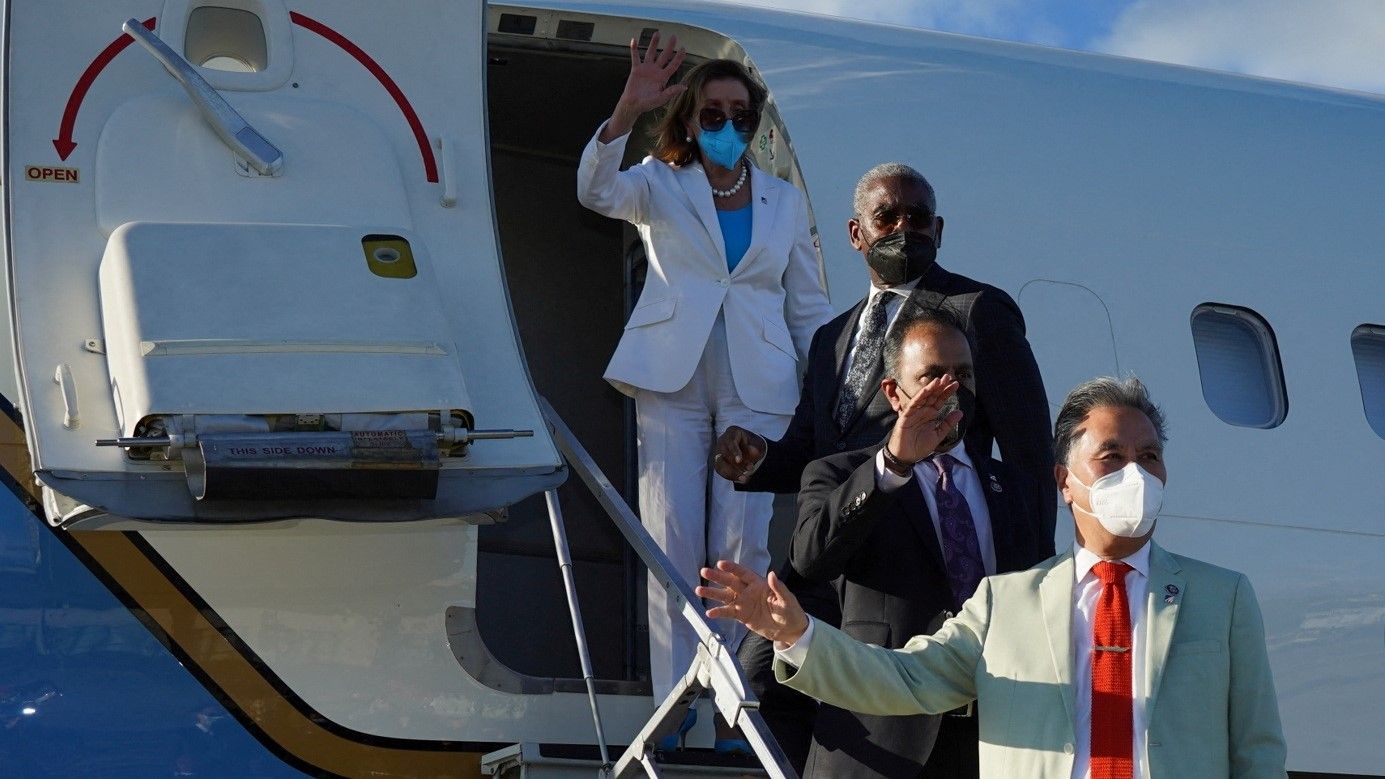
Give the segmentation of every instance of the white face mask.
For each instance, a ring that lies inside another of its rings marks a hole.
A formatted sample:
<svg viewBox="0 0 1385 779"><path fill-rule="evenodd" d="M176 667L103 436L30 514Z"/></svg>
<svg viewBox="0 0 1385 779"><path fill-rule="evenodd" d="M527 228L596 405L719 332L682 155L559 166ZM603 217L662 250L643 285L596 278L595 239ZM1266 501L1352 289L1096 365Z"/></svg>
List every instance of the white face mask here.
<svg viewBox="0 0 1385 779"><path fill-rule="evenodd" d="M1091 511L1086 511L1073 504L1072 509L1095 517L1106 530L1116 536L1134 538L1142 536L1149 532L1162 506L1163 482L1132 461L1121 470L1106 475L1087 485L1069 471L1070 478L1088 489Z"/></svg>

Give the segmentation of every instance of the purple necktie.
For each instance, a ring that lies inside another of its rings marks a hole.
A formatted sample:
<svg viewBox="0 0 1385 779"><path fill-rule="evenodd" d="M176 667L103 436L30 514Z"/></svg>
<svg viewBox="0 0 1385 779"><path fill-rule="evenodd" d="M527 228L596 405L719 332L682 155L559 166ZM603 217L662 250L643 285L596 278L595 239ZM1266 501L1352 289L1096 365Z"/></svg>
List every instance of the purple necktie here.
<svg viewBox="0 0 1385 779"><path fill-rule="evenodd" d="M942 550L949 583L954 597L954 611L960 610L961 604L971 597L985 574L984 564L971 511L964 497L954 484L952 469L957 460L948 454L934 456L933 461L939 472L939 476L935 491L939 525L943 542Z"/></svg>

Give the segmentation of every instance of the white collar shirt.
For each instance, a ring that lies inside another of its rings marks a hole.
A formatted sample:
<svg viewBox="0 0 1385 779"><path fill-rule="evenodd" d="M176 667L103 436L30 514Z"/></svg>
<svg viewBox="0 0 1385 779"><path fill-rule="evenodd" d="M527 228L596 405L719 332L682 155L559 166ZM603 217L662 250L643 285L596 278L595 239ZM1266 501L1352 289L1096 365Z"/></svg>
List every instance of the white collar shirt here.
<svg viewBox="0 0 1385 779"><path fill-rule="evenodd" d="M1075 542L1072 635L1072 664L1075 693L1075 756L1071 779L1089 779L1090 771L1093 627L1095 612L1102 585L1091 569L1102 559ZM1137 552L1119 561L1130 565L1133 570L1126 573L1125 584L1130 613L1132 642L1131 653L1133 756L1132 776L1147 779L1147 714L1148 690L1143 689L1148 624L1145 619L1150 559L1150 545L1147 541Z"/></svg>
<svg viewBox="0 0 1385 779"><path fill-rule="evenodd" d="M948 452L956 461L952 469L953 483L962 495L971 513L986 574L996 574L996 561L993 532L987 504L980 477L963 444L959 442ZM943 543L936 493L939 476L938 469L930 457L915 464L914 473L928 509L941 551ZM877 483L883 491L891 492L903 486L909 480L885 469L882 453L877 455Z"/></svg>
<svg viewBox="0 0 1385 779"><path fill-rule="evenodd" d="M841 377L849 375L850 367L854 361L858 345L871 304L878 295L885 294L889 296L885 299L887 317L886 331L887 333L902 309L904 301L910 296L921 279L917 278L902 284L882 289L871 284L866 304L862 309L854 328L847 359L842 368Z"/></svg>

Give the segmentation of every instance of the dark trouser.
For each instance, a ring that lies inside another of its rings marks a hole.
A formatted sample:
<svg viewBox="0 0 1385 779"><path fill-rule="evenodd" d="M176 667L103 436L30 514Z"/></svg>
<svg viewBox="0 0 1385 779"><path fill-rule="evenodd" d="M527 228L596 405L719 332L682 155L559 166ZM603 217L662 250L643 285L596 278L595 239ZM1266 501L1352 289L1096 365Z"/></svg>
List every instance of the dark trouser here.
<svg viewBox="0 0 1385 779"><path fill-rule="evenodd" d="M977 717L958 717L946 715L942 717L937 740L920 775L920 779L975 779L979 774Z"/></svg>
<svg viewBox="0 0 1385 779"><path fill-rule="evenodd" d="M773 643L754 633L745 638L738 653L738 657L746 673L750 689L760 701L760 712L772 734L783 750L798 774L802 776L811 741L817 709L817 701L776 682L772 668L773 654Z"/></svg>

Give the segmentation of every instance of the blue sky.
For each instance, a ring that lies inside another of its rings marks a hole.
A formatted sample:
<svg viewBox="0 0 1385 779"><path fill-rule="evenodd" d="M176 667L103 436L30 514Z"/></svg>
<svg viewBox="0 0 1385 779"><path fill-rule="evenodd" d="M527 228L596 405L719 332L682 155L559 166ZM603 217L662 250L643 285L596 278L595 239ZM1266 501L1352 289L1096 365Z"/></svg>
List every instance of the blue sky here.
<svg viewBox="0 0 1385 779"><path fill-rule="evenodd" d="M832 15L1190 65L1363 91L1385 93L1385 0L749 0L750 4Z"/></svg>

